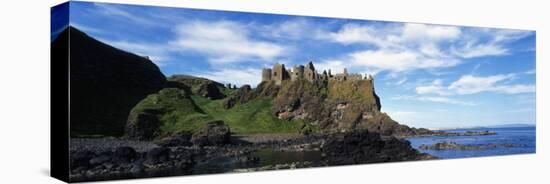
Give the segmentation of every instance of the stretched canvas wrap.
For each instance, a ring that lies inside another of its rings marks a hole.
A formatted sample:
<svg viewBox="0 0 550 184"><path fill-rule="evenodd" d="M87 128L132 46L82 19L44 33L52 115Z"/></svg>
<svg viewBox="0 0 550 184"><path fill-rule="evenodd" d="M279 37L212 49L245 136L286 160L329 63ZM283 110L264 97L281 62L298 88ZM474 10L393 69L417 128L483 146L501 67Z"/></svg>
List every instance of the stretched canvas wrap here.
<svg viewBox="0 0 550 184"><path fill-rule="evenodd" d="M68 2L51 8L52 146L52 176L68 182L154 177L246 172L388 162L430 160L535 153L535 78L536 72L535 31L316 17L85 2Z"/></svg>

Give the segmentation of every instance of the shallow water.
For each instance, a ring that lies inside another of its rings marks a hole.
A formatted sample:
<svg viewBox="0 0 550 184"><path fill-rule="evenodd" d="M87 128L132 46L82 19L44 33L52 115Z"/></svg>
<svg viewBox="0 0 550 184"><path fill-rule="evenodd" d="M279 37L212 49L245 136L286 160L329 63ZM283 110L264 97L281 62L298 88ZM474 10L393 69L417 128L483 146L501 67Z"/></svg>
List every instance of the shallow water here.
<svg viewBox="0 0 550 184"><path fill-rule="evenodd" d="M496 135L474 136L452 136L448 137L440 136L406 138L411 142L411 146L424 153L428 153L443 159L448 158L458 158L477 157L502 155L536 153L536 127L512 127L510 128L485 128L465 129L445 130L451 132L482 131L486 130L496 132ZM441 142L445 142L446 141L452 141L460 144L471 145L501 144L513 144L519 146L513 147L499 147L490 149L478 150L422 150L417 148L423 144L430 145Z"/></svg>
<svg viewBox="0 0 550 184"><path fill-rule="evenodd" d="M230 158L222 158L211 160L207 163L200 163L192 170L193 174L204 174L217 173L230 172L236 169L253 168L261 167L265 166L281 164L287 164L295 162L307 162L305 161L313 162L322 160L322 155L321 151L284 151L276 150L269 148L264 148L250 153L250 157L258 158L257 162L245 162L247 163L237 162Z"/></svg>

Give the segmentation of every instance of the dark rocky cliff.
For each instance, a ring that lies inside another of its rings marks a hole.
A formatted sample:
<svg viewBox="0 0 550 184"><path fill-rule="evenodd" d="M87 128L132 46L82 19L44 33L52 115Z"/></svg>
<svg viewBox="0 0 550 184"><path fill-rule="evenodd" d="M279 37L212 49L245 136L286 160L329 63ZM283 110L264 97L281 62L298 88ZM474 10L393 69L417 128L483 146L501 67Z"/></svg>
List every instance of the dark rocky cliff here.
<svg viewBox="0 0 550 184"><path fill-rule="evenodd" d="M68 74L70 78L70 128L71 136L86 134L96 134L118 136L123 134L128 115L132 107L149 94L157 92L165 85L166 78L155 64L147 58L118 49L98 41L75 28L69 26L51 44L53 53L62 52L64 48L70 48L70 55L52 54L52 62L62 61L61 57L69 57L70 67Z"/></svg>
<svg viewBox="0 0 550 184"><path fill-rule="evenodd" d="M304 80L291 81L283 81L274 101L272 109L273 115L279 118L288 120L301 119L312 123L318 125L322 131L329 132L340 131L361 130L365 129L372 132L376 132L385 135L413 135L421 133L418 130L398 123L390 118L387 114L380 111L381 106L379 97L375 93L373 81L369 80L326 81L317 81L311 82Z"/></svg>

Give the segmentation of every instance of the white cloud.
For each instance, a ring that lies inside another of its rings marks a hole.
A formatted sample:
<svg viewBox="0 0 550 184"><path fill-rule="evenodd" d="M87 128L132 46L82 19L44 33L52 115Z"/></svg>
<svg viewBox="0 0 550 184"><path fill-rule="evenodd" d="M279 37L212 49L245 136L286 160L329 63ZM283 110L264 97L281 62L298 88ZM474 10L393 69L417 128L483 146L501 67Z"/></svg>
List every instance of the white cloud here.
<svg viewBox="0 0 550 184"><path fill-rule="evenodd" d="M341 29L336 32L327 33L326 39L347 45L364 43L374 45L380 48L390 48L392 49L410 47L424 47L423 50L430 50L433 52L437 44L444 41L446 42L455 40L460 36L461 32L460 27L450 26L442 26L412 23L396 24L389 24L385 26L359 25L361 24L350 23L342 26Z"/></svg>
<svg viewBox="0 0 550 184"><path fill-rule="evenodd" d="M247 68L243 69L231 68L225 68L220 70L208 71L202 72L193 74L193 75L206 78L212 80L223 83L228 83L235 84L239 86L246 84L248 84L254 87L261 81L261 71L255 68Z"/></svg>
<svg viewBox="0 0 550 184"><path fill-rule="evenodd" d="M485 77L469 75L465 75L453 82L449 85L445 86L439 81L428 85L424 85L416 87L416 93L421 95L428 94L435 94L443 96L450 95L462 95L475 94L485 92L492 92L508 94L530 93L535 92L535 85L529 84L508 84L516 78L516 73L511 74L486 76Z"/></svg>
<svg viewBox="0 0 550 184"><path fill-rule="evenodd" d="M484 29L480 29L475 31L471 31L471 34L467 35L458 43L452 46L450 50L452 54L458 57L465 58L473 58L487 56L497 56L506 55L510 54L510 49L507 48L506 44L512 41L516 41L532 34L531 32L527 31L516 30L496 29L490 29L486 28Z"/></svg>
<svg viewBox="0 0 550 184"><path fill-rule="evenodd" d="M408 78L402 78L402 79L394 83L396 85L401 85L405 83L406 81L407 83Z"/></svg>
<svg viewBox="0 0 550 184"><path fill-rule="evenodd" d="M441 58L431 58L423 56L416 52L412 51L401 51L379 50L376 51L369 50L363 51L352 53L349 56L350 61L356 66L363 66L369 68L374 71L386 71L401 72L420 69L443 68L454 66L458 65L460 61L451 59L445 60Z"/></svg>
<svg viewBox="0 0 550 184"><path fill-rule="evenodd" d="M123 18L131 21L138 24L143 24L153 26L158 26L159 22L154 21L148 18L143 17L139 14L131 13L126 10L119 8L119 6L110 4L100 3L94 3L95 6L100 13L117 18Z"/></svg>
<svg viewBox="0 0 550 184"><path fill-rule="evenodd" d="M505 47L502 45L492 43L482 44L478 44L473 42L469 42L460 48L451 48L451 53L459 57L466 58L472 58L486 56L496 56L509 54L508 49L502 47Z"/></svg>
<svg viewBox="0 0 550 184"><path fill-rule="evenodd" d="M457 27L453 26L444 26L432 25L412 23L406 23L403 29L402 35L401 37L402 41L400 42L407 41L423 42L428 39L432 42L447 41L456 39L461 34L461 30Z"/></svg>
<svg viewBox="0 0 550 184"><path fill-rule="evenodd" d="M343 72L344 68L348 67L348 65L347 65L341 61L337 60L328 60L319 63L315 63L315 67L317 71L322 71L326 70L328 72L330 69L332 74L341 73Z"/></svg>
<svg viewBox="0 0 550 184"><path fill-rule="evenodd" d="M424 101L435 102L452 104L470 106L475 106L476 104L472 102L467 102L456 100L450 99L452 98L436 96L435 97L431 96L424 96L417 98L421 101Z"/></svg>
<svg viewBox="0 0 550 184"><path fill-rule="evenodd" d="M449 85L448 89L453 91L458 94L472 94L489 91L496 91L494 92L500 91L500 88L505 86L496 86L496 83L502 81L511 79L515 75L498 75L483 77L479 77L470 75L466 75L461 77L461 78L454 82Z"/></svg>
<svg viewBox="0 0 550 184"><path fill-rule="evenodd" d="M419 94L423 95L424 94L436 94L444 96L450 95L450 91L449 93L446 88L442 85L442 81L439 79L435 79L431 84L422 86L419 86L415 88L416 93Z"/></svg>
<svg viewBox="0 0 550 184"><path fill-rule="evenodd" d="M265 41L255 40L249 37L246 27L236 22L226 21L211 22L195 21L190 23L179 25L176 29L177 39L170 44L174 46L182 49L195 51L207 55L211 63L221 64L248 61L272 61L289 52L288 47Z"/></svg>
<svg viewBox="0 0 550 184"><path fill-rule="evenodd" d="M347 24L342 26L342 28L337 32L330 32L325 34L329 35L326 38L338 43L341 43L346 45L350 44L359 43L366 43L378 46L379 47L387 47L392 43L383 39L385 35L376 28L371 26L367 26L355 24Z"/></svg>
<svg viewBox="0 0 550 184"><path fill-rule="evenodd" d="M317 34L321 31L321 26L317 25L314 23L303 18L295 18L297 19L292 19L277 23L259 26L251 27L259 34L265 37L273 39L294 40L303 40L311 38L316 38Z"/></svg>
<svg viewBox="0 0 550 184"><path fill-rule="evenodd" d="M345 45L356 44L363 44L375 46L367 50L357 51L346 54L336 60L351 61L354 67L363 67L361 70L378 72L387 71L394 73L404 72L418 70L423 70L432 71L438 69L453 67L462 63L462 59L489 56L499 56L511 53L505 44L511 41L515 41L531 34L530 32L524 31L506 30L484 29L480 31L476 29L462 28L455 26L445 26L410 23L398 24L372 25L365 25L353 23L343 25L339 30L332 32L327 32L324 38L331 41Z"/></svg>
<svg viewBox="0 0 550 184"><path fill-rule="evenodd" d="M536 74L536 69L532 69L532 70L525 71L524 74L531 75Z"/></svg>
<svg viewBox="0 0 550 184"><path fill-rule="evenodd" d="M478 104L472 102L453 99L448 97L434 96L427 96L409 95L401 95L403 96L398 96L390 98L393 100L411 100L425 102L429 102L440 103L457 105L470 106L474 106Z"/></svg>

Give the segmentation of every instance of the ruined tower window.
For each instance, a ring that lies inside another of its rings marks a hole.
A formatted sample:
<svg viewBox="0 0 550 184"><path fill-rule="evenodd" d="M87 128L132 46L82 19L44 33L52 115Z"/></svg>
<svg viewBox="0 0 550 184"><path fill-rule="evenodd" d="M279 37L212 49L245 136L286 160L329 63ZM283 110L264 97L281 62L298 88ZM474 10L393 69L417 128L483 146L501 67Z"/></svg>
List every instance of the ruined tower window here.
<svg viewBox="0 0 550 184"><path fill-rule="evenodd" d="M274 72L274 76L277 76L277 72Z"/></svg>

